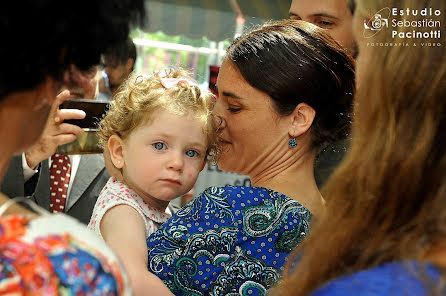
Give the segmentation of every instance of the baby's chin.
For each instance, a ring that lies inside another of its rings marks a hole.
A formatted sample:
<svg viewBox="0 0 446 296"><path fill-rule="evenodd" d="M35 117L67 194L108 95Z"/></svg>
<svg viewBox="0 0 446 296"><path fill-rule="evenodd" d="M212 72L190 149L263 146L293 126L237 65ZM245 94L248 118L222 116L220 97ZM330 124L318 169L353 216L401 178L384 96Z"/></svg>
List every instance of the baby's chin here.
<svg viewBox="0 0 446 296"><path fill-rule="evenodd" d="M172 192L174 191L169 192L165 192L168 190L163 190L160 192L154 193L152 196L155 201L161 205L166 204L164 205L168 205L170 201L171 201L183 195L181 192L183 191Z"/></svg>

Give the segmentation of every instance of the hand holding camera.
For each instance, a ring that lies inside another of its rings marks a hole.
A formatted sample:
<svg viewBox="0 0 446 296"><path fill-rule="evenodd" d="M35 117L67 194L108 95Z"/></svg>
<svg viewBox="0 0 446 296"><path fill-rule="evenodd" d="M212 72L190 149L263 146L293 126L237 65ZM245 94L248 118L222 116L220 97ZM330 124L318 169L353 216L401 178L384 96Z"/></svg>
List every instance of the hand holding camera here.
<svg viewBox="0 0 446 296"><path fill-rule="evenodd" d="M59 106L70 97L70 91L62 91L57 97L53 105L44 130L38 142L27 151L25 153L26 160L29 167L35 169L41 161L48 158L56 152L58 146L73 142L80 135L84 133L82 128L73 124L71 124L63 121L74 119L82 119L86 117L86 113L84 111L76 109L59 109Z"/></svg>

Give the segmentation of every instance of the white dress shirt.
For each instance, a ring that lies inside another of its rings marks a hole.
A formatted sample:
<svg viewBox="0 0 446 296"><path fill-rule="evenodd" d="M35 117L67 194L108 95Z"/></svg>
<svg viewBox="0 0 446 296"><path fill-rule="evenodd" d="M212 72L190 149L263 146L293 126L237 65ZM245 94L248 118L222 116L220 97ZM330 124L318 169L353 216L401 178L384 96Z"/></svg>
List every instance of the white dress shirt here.
<svg viewBox="0 0 446 296"><path fill-rule="evenodd" d="M70 160L71 164L71 171L69 185L67 193L66 206L69 198L73 182L75 178L76 173L79 166L81 155L69 155ZM27 182L31 177L37 173L38 173L38 169L33 169L29 167L26 160L25 153L22 153L22 165L23 169L24 181ZM52 162L50 157L49 160L49 166L50 168Z"/></svg>

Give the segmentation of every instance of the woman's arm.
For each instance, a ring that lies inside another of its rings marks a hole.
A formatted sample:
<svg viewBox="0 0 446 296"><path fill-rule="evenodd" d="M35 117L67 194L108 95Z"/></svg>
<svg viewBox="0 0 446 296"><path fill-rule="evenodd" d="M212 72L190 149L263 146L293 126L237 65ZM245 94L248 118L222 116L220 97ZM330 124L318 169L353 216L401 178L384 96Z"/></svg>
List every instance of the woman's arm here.
<svg viewBox="0 0 446 296"><path fill-rule="evenodd" d="M133 208L127 205L117 205L109 210L102 218L100 226L101 233L105 241L120 258L129 276L134 295L173 295L170 291L159 278L147 270L148 259L147 252L145 228L145 224L140 214Z"/></svg>

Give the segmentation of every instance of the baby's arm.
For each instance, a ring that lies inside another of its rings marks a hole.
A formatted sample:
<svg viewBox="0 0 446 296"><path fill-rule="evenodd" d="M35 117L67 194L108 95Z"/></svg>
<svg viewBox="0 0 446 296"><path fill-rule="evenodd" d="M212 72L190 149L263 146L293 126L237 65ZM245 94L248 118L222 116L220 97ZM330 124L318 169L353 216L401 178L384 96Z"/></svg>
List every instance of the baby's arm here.
<svg viewBox="0 0 446 296"><path fill-rule="evenodd" d="M134 295L173 295L160 279L147 270L148 259L147 250L145 228L145 224L143 219L139 213L129 205L116 205L105 213L101 221L100 228L102 236L106 242L120 258L129 276Z"/></svg>

